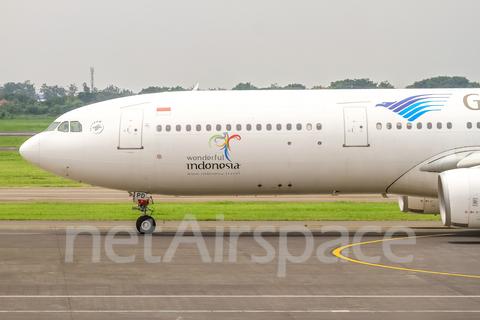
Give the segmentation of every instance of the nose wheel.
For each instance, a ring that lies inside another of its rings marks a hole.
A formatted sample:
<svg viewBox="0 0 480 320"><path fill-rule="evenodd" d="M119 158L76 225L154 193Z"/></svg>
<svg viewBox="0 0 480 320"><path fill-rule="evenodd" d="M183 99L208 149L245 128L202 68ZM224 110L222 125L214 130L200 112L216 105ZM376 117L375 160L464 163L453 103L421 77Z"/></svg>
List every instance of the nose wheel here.
<svg viewBox="0 0 480 320"><path fill-rule="evenodd" d="M142 234L152 234L154 231L156 227L156 223L154 219L150 216L146 215L139 217L136 222L136 227L139 233Z"/></svg>
<svg viewBox="0 0 480 320"><path fill-rule="evenodd" d="M132 209L141 211L142 215L137 219L136 223L136 227L137 231L141 234L152 234L156 227L156 222L151 216L154 210L148 207L151 202L153 205L153 198L146 193L142 192L130 193L133 197L134 203L137 203L137 207L133 207ZM148 216L147 211L151 211Z"/></svg>

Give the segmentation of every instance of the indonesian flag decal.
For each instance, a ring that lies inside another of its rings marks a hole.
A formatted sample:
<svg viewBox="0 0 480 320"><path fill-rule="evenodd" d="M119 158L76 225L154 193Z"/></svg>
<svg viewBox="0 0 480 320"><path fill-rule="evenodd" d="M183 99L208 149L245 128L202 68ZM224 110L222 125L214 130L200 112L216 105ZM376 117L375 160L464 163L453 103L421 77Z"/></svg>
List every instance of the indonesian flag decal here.
<svg viewBox="0 0 480 320"><path fill-rule="evenodd" d="M156 109L156 115L159 116L166 115L170 115L171 113L171 108L169 107L161 107Z"/></svg>

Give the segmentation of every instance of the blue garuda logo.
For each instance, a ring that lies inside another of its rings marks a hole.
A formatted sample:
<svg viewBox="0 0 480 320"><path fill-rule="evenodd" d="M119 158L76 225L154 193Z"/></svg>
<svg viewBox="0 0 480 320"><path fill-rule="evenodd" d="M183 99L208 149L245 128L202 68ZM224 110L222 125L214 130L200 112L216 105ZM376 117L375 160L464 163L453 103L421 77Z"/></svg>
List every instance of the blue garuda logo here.
<svg viewBox="0 0 480 320"><path fill-rule="evenodd" d="M398 114L409 121L413 121L421 116L426 113L434 111L441 111L440 107L444 106L444 104L447 100L451 94L425 94L421 95L412 96L400 101L388 102L384 102L375 106L378 107L384 107Z"/></svg>

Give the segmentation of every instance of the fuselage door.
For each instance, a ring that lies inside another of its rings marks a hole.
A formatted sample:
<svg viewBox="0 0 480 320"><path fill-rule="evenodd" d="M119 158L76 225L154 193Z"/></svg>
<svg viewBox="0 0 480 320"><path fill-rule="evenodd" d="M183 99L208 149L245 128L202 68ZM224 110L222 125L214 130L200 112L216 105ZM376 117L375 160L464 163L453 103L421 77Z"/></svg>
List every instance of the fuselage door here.
<svg viewBox="0 0 480 320"><path fill-rule="evenodd" d="M143 121L144 109L135 108L127 108L122 110L120 123L119 144L118 149L143 149L142 140L142 133Z"/></svg>
<svg viewBox="0 0 480 320"><path fill-rule="evenodd" d="M344 107L344 133L345 137L344 142L344 147L369 147L368 139L367 120L367 115L365 107Z"/></svg>

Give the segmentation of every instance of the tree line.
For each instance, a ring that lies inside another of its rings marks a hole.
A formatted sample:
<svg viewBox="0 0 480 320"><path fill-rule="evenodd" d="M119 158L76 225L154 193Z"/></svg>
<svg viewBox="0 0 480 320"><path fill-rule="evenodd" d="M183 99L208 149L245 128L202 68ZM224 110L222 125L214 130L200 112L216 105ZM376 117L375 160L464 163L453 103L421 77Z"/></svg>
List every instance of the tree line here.
<svg viewBox="0 0 480 320"><path fill-rule="evenodd" d="M131 90L125 89L110 85L104 89L90 88L85 82L80 89L73 83L66 88L56 85L50 86L44 83L37 92L34 84L28 81L18 83L10 82L0 86L0 119L11 118L17 115L41 115L56 116L77 108L94 103L117 98L135 95ZM480 88L480 83L470 81L465 77L454 77L440 76L415 82L405 88ZM309 90L328 89L394 89L393 85L386 81L378 83L366 78L360 79L348 79L331 82L329 86L314 86ZM260 88L249 82L238 84L230 90L307 90L307 86L297 83L293 83L282 87L275 82L268 87ZM136 94L142 94L177 91L187 91L193 88L184 88L180 86L168 87L151 86L143 89ZM209 89L210 90L227 90L223 88Z"/></svg>

